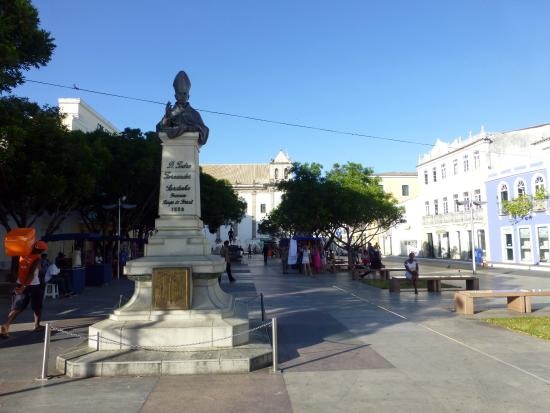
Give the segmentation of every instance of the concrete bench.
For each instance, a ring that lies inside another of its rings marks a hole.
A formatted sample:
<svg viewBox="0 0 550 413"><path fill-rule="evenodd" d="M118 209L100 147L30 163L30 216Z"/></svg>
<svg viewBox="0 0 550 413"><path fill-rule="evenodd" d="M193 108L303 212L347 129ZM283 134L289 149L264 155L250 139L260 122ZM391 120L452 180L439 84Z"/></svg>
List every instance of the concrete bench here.
<svg viewBox="0 0 550 413"><path fill-rule="evenodd" d="M474 276L460 275L428 275L424 276L420 275L418 280L427 280L427 288L429 292L441 292L441 281L444 280L448 281L465 280L466 282L466 290L479 290L479 278ZM389 291L399 293L400 291L400 281L407 279L404 275L402 276L392 276L390 282ZM403 269L401 271L405 272Z"/></svg>
<svg viewBox="0 0 550 413"><path fill-rule="evenodd" d="M331 272L335 272L337 270L342 269L349 270L349 265L347 261L341 260L337 260L334 262L329 262L329 264L328 265L331 271Z"/></svg>
<svg viewBox="0 0 550 413"><path fill-rule="evenodd" d="M404 273L404 271L405 271L403 267L398 267L400 268L382 268L378 270L380 274L381 279L391 280L390 279L391 272L397 272Z"/></svg>
<svg viewBox="0 0 550 413"><path fill-rule="evenodd" d="M535 296L550 296L550 290L481 290L479 291L462 291L455 293L455 310L457 313L464 314L473 315L475 311L474 306L474 299L479 298L490 298L505 297L507 300L507 308L510 310L522 313L531 313L531 302L530 297Z"/></svg>

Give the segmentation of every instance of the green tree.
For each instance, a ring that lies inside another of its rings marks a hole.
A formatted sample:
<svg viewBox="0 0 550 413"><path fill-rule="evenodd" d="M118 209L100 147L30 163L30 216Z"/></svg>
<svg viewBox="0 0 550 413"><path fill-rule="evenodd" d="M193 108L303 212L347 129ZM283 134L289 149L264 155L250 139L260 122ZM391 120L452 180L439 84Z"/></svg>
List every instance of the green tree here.
<svg viewBox="0 0 550 413"><path fill-rule="evenodd" d="M101 175L102 160L108 154L99 147L92 147L82 135L70 133L63 127L57 108L42 107L23 98L11 97L2 97L0 101L0 136L4 144L0 166L0 222L9 232L12 220L18 227L32 226L38 217L48 217L47 233L53 233L69 213L78 208L82 199L95 190L97 176Z"/></svg>
<svg viewBox="0 0 550 413"><path fill-rule="evenodd" d="M353 248L360 246L371 240L380 233L403 221L403 209L397 206L397 201L389 194L385 193L380 183L379 178L374 176L372 168L365 168L360 164L351 162L344 165L335 164L332 170L327 173L327 180L337 185L339 191L334 203L334 215L330 227L324 234L338 245L346 248L349 254Z"/></svg>
<svg viewBox="0 0 550 413"><path fill-rule="evenodd" d="M238 197L228 181L217 179L201 171L200 175L201 195L201 218L204 224L208 226L209 230L212 234L216 233L220 226L229 224L233 222L240 222L245 215L247 206L246 202Z"/></svg>
<svg viewBox="0 0 550 413"><path fill-rule="evenodd" d="M1 0L0 5L0 93L5 92L24 82L22 71L26 71L33 67L45 66L49 61L55 47L54 40L47 31L39 28L40 21L36 9L29 0Z"/></svg>
<svg viewBox="0 0 550 413"><path fill-rule="evenodd" d="M117 228L118 209L106 210L103 205L116 203L120 197L126 197L126 203L136 204L136 208L125 210L121 217L121 233L127 236L132 232L137 237L147 237L150 231L154 229L154 221L158 214L158 202L161 150L161 146L156 134L152 132L143 133L140 129L125 128L123 132L114 134L99 130L89 133L79 132L87 137L91 145L101 148L105 148L109 156L105 159L104 171L97 179L95 191L81 204L79 210L83 221L90 232L115 233Z"/></svg>
<svg viewBox="0 0 550 413"><path fill-rule="evenodd" d="M265 220L260 223L259 232L277 237L283 235L290 236L298 234L307 235L319 235L328 228L331 217L331 198L337 189L322 177L322 166L316 163L308 164L294 163L291 171L293 178L279 183L277 188L283 192L280 205L270 212Z"/></svg>

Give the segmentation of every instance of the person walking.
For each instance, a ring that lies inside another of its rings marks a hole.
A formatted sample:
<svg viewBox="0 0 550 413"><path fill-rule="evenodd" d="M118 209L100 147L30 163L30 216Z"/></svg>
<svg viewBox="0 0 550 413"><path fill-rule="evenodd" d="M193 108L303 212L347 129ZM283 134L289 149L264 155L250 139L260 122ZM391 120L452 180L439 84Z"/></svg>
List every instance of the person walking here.
<svg viewBox="0 0 550 413"><path fill-rule="evenodd" d="M419 275L419 267L418 263L415 259L415 253L411 252L408 259L404 262L406 278L410 280L414 287L414 294L418 294L417 286L417 282Z"/></svg>
<svg viewBox="0 0 550 413"><path fill-rule="evenodd" d="M267 263L269 252L269 247L267 243L264 243L263 249L264 265L267 265Z"/></svg>
<svg viewBox="0 0 550 413"><path fill-rule="evenodd" d="M8 338L10 325L22 311L24 311L30 301L34 316L34 331L41 331L44 327L40 324L41 318L43 295L43 289L41 279L41 258L40 254L47 250L47 244L43 241L39 241L34 244L31 254L19 257L19 264L17 284L12 293L12 300L10 309L6 321L0 326L0 338Z"/></svg>
<svg viewBox="0 0 550 413"><path fill-rule="evenodd" d="M231 264L229 248L229 240L225 240L221 252L221 256L224 257L226 264L226 271L228 278L231 283L236 281L235 280L235 279L232 275L231 268ZM218 282L221 283L221 273L218 278Z"/></svg>
<svg viewBox="0 0 550 413"><path fill-rule="evenodd" d="M305 246L303 250L303 254L302 261L303 269L306 276L312 276L311 265L311 253L308 246Z"/></svg>

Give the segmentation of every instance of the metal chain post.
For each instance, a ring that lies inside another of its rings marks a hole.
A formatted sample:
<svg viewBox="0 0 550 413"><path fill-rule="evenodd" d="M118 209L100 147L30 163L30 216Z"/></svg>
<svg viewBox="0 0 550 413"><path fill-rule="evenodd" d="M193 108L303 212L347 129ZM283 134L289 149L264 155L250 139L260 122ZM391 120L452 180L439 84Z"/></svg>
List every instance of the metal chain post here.
<svg viewBox="0 0 550 413"><path fill-rule="evenodd" d="M277 337L277 318L272 318L272 323L271 321L272 327L272 348L273 368L273 372L278 372L278 358Z"/></svg>
<svg viewBox="0 0 550 413"><path fill-rule="evenodd" d="M44 345L43 358L41 375L37 380L45 381L49 379L48 374L48 361L49 355L50 333L50 324L46 322L45 327Z"/></svg>

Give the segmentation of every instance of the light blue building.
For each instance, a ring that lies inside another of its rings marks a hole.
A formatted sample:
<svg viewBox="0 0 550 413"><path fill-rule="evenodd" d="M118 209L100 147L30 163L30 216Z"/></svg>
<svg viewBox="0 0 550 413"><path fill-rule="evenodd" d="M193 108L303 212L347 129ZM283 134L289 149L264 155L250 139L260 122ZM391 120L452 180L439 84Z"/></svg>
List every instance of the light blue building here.
<svg viewBox="0 0 550 413"><path fill-rule="evenodd" d="M538 190L540 195L543 191L547 194L550 173L549 150L550 138L546 138L535 144L540 146L541 157L536 160L528 156L518 156L518 162L503 170L489 174L486 182L488 233L491 263L535 265L550 266L550 246L549 242L550 220L550 212L548 198L538 199L534 197ZM515 219L503 212L503 201L510 201L522 195L530 196L532 203L532 207L529 214L525 217Z"/></svg>

